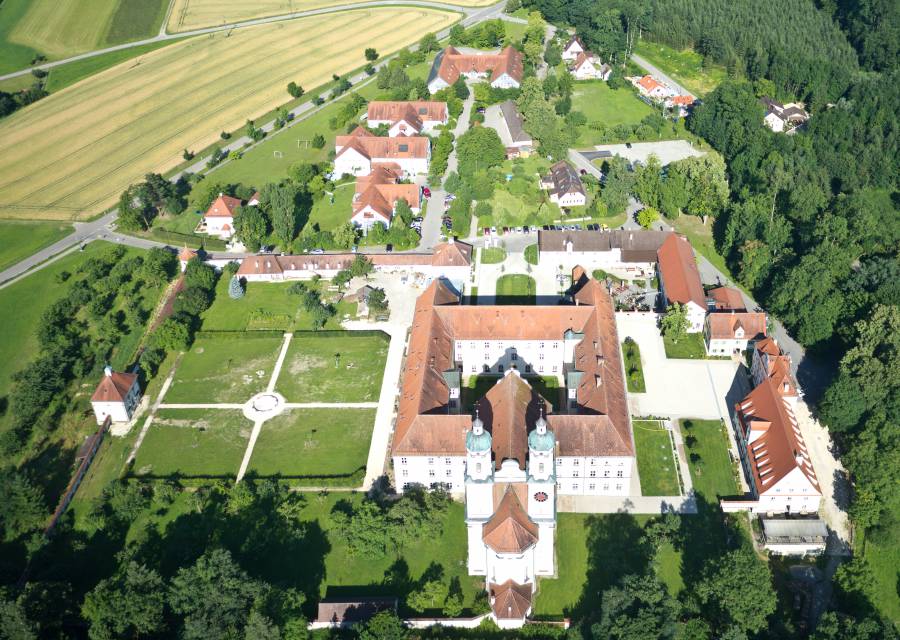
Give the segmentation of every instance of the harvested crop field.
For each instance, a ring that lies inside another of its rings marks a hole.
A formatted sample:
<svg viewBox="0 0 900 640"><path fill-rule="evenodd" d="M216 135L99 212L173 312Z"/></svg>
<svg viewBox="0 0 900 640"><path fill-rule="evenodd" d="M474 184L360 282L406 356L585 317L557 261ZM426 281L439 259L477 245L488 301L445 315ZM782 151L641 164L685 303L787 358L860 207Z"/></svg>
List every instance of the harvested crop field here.
<svg viewBox="0 0 900 640"><path fill-rule="evenodd" d="M364 64L364 49L370 46L387 53L417 40L427 31L438 31L457 20L457 13L407 8L349 11L202 36L146 54L76 84L4 119L0 125L0 217L42 219L77 219L91 216L113 204L124 189L150 172L164 172L180 162L183 149L199 149L217 141L222 130L232 130L289 99L284 87L292 80L308 88L327 83L333 73L345 73Z"/></svg>
<svg viewBox="0 0 900 640"><path fill-rule="evenodd" d="M168 32L172 33L271 16L287 14L346 4L345 0L175 0L167 27ZM470 7L491 5L494 0L448 0L448 4ZM428 30L421 30L422 35Z"/></svg>

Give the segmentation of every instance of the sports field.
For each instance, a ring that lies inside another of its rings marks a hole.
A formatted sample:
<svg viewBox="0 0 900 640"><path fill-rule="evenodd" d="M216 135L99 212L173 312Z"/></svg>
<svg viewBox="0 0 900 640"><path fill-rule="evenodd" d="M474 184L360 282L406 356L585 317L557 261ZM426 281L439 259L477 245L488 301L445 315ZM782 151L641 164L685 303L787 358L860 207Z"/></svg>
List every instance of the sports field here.
<svg viewBox="0 0 900 640"><path fill-rule="evenodd" d="M266 17L306 11L339 5L349 4L344 0L175 0L167 26L167 32L172 33ZM448 4L470 7L485 6L492 4L494 0L448 0ZM430 29L424 28L420 33L423 35Z"/></svg>
<svg viewBox="0 0 900 640"><path fill-rule="evenodd" d="M230 130L290 99L284 88L291 79L308 88L326 83L333 73L344 73L362 65L366 46L388 53L419 39L424 32L441 30L459 18L457 13L408 8L349 11L199 37L146 54L137 61L126 62L76 84L0 121L0 217L44 219L84 218L112 205L124 189L150 171L162 172L180 163L183 149L200 149L216 141L221 130Z"/></svg>

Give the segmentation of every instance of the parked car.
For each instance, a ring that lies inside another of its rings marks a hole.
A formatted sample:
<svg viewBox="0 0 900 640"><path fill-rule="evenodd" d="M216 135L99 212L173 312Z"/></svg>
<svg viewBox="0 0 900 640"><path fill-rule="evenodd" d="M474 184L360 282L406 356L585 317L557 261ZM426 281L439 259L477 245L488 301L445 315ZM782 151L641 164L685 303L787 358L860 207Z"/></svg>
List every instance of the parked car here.
<svg viewBox="0 0 900 640"><path fill-rule="evenodd" d="M310 251L311 255L312 254L320 255L325 253L323 249L321 248L315 248Z"/></svg>
<svg viewBox="0 0 900 640"><path fill-rule="evenodd" d="M483 230L483 235L486 236L490 235L491 233L491 229L488 227L484 227Z"/></svg>
<svg viewBox="0 0 900 640"><path fill-rule="evenodd" d="M528 226L522 226L520 230L521 233L525 233L526 234L530 232L530 230Z"/></svg>
<svg viewBox="0 0 900 640"><path fill-rule="evenodd" d="M538 231L538 227L535 225L531 225L530 227L530 231L533 233L535 233Z"/></svg>
<svg viewBox="0 0 900 640"><path fill-rule="evenodd" d="M583 176L587 175L587 171L584 169L580 169L579 172L581 176Z"/></svg>
<svg viewBox="0 0 900 640"><path fill-rule="evenodd" d="M426 199L431 197L431 192L429 188L430 187L423 187L423 195Z"/></svg>
<svg viewBox="0 0 900 640"><path fill-rule="evenodd" d="M393 245L391 244L387 244L385 248L385 251L389 253L393 251Z"/></svg>
<svg viewBox="0 0 900 640"><path fill-rule="evenodd" d="M574 224L575 230L582 230L582 226L579 224Z"/></svg>
<svg viewBox="0 0 900 640"><path fill-rule="evenodd" d="M508 226L504 226L502 229L502 233L505 235L510 233L510 229Z"/></svg>
<svg viewBox="0 0 900 640"><path fill-rule="evenodd" d="M413 222L423 222L423 219L425 219L421 216L417 216L412 219Z"/></svg>
<svg viewBox="0 0 900 640"><path fill-rule="evenodd" d="M540 228L544 231L547 231L551 230L551 226L549 225L544 225Z"/></svg>
<svg viewBox="0 0 900 640"><path fill-rule="evenodd" d="M632 144L630 142L626 142L625 145L627 149L631 149L632 148Z"/></svg>
<svg viewBox="0 0 900 640"><path fill-rule="evenodd" d="M456 195L451 193L449 193L445 195L445 201L451 201L455 199L456 199Z"/></svg>
<svg viewBox="0 0 900 640"><path fill-rule="evenodd" d="M492 235L496 235L497 233L497 228L494 226L493 225L490 229L490 231Z"/></svg>

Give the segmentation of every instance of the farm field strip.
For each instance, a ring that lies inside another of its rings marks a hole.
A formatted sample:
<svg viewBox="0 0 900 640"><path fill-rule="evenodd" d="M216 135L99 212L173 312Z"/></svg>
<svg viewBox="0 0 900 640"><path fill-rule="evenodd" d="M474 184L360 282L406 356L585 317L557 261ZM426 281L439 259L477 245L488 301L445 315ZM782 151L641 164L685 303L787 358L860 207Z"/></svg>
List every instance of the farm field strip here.
<svg viewBox="0 0 900 640"><path fill-rule="evenodd" d="M111 203L121 191L150 171L162 172L179 163L182 149L201 148L216 141L221 130L235 130L250 118L286 101L285 87L290 79L308 87L322 85L334 73L342 73L360 66L364 46L373 46L386 53L417 40L423 31L439 30L457 19L457 13L405 8L349 11L197 38L147 54L137 64L126 62L50 97L10 117L0 124L0 148L6 152L0 162L0 215L7 217L69 218L72 212L91 214ZM342 32L342 40L332 38L335 32ZM187 76L204 79L193 84Z"/></svg>
<svg viewBox="0 0 900 640"><path fill-rule="evenodd" d="M356 3L342 0L175 0L167 26L167 32L174 33L267 17ZM447 4L469 7L489 6L495 0L447 0Z"/></svg>

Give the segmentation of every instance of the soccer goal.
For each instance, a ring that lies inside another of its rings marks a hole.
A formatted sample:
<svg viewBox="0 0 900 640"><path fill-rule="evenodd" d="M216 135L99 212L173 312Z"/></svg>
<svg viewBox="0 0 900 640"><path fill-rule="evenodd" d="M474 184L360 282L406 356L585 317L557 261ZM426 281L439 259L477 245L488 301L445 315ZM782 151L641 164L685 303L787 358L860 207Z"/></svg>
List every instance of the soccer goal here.
<svg viewBox="0 0 900 640"><path fill-rule="evenodd" d="M273 152L274 158L278 159L282 159L283 157L283 152L281 151L276 150L274 151Z"/></svg>
<svg viewBox="0 0 900 640"><path fill-rule="evenodd" d="M310 142L310 140L304 139L297 139L297 147L300 148L309 148Z"/></svg>

